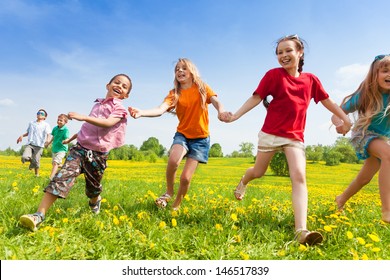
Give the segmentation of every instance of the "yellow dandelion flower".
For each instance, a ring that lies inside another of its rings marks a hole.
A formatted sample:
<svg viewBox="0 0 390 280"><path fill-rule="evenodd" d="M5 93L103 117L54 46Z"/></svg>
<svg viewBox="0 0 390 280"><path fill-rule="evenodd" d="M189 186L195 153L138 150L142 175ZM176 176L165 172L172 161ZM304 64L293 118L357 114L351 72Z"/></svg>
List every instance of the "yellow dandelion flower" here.
<svg viewBox="0 0 390 280"><path fill-rule="evenodd" d="M118 211L119 209L119 208L116 204L113 208L113 211Z"/></svg>
<svg viewBox="0 0 390 280"><path fill-rule="evenodd" d="M231 219L235 222L238 220L237 215L238 214L232 213L231 215Z"/></svg>
<svg viewBox="0 0 390 280"><path fill-rule="evenodd" d="M336 214L332 214L331 213L330 218L338 219L340 217Z"/></svg>
<svg viewBox="0 0 390 280"><path fill-rule="evenodd" d="M241 251L240 254L241 258L244 260L249 260L249 254L245 253Z"/></svg>
<svg viewBox="0 0 390 280"><path fill-rule="evenodd" d="M347 237L348 239L352 239L354 237L352 233L353 232L347 231L346 235L347 233Z"/></svg>
<svg viewBox="0 0 390 280"><path fill-rule="evenodd" d="M17 182L15 180L12 184L12 187L16 187L17 186Z"/></svg>
<svg viewBox="0 0 390 280"><path fill-rule="evenodd" d="M173 227L176 227L177 225L177 221L174 217L171 222Z"/></svg>
<svg viewBox="0 0 390 280"><path fill-rule="evenodd" d="M380 239L377 235L373 234L368 234L368 235L372 241L376 242L380 242Z"/></svg>
<svg viewBox="0 0 390 280"><path fill-rule="evenodd" d="M104 197L102 200L101 198L101 203L106 203L107 201L106 197L105 199Z"/></svg>
<svg viewBox="0 0 390 280"><path fill-rule="evenodd" d="M126 221L128 219L127 215L121 215L119 218L120 221Z"/></svg>
<svg viewBox="0 0 390 280"><path fill-rule="evenodd" d="M155 245L154 243L150 243L149 248L152 249L156 246Z"/></svg>
<svg viewBox="0 0 390 280"><path fill-rule="evenodd" d="M56 252L59 253L63 250L58 246L56 246Z"/></svg>
<svg viewBox="0 0 390 280"><path fill-rule="evenodd" d="M183 212L184 214L188 214L189 212L189 208L188 207L184 207Z"/></svg>
<svg viewBox="0 0 390 280"><path fill-rule="evenodd" d="M351 253L353 258L353 260L359 260L359 257L357 251L356 251L353 249L351 249Z"/></svg>
<svg viewBox="0 0 390 280"><path fill-rule="evenodd" d="M171 216L174 217L178 217L179 216L178 211L174 210L171 211Z"/></svg>
<svg viewBox="0 0 390 280"><path fill-rule="evenodd" d="M324 230L327 232L331 232L332 231L332 227L327 225L325 227L324 225Z"/></svg>
<svg viewBox="0 0 390 280"><path fill-rule="evenodd" d="M19 188L17 187L13 187L13 189L15 192L19 191Z"/></svg>
<svg viewBox="0 0 390 280"><path fill-rule="evenodd" d="M241 241L241 236L239 235L234 235L234 237L233 237L235 242L238 243L242 242Z"/></svg>
<svg viewBox="0 0 390 280"><path fill-rule="evenodd" d="M367 248L369 248L373 246L375 244L369 243L368 243L364 246Z"/></svg>
<svg viewBox="0 0 390 280"><path fill-rule="evenodd" d="M190 198L188 194L187 193L184 197L184 198L186 201L190 201Z"/></svg>
<svg viewBox="0 0 390 280"><path fill-rule="evenodd" d="M221 224L216 224L215 227L217 231L223 231L223 228Z"/></svg>
<svg viewBox="0 0 390 280"><path fill-rule="evenodd" d="M232 226L232 230L237 230L239 228L237 226L233 224Z"/></svg>
<svg viewBox="0 0 390 280"><path fill-rule="evenodd" d="M365 254L363 254L361 258L363 260L368 260L369 259L367 255Z"/></svg>
<svg viewBox="0 0 390 280"><path fill-rule="evenodd" d="M323 257L324 257L324 253L319 249L317 249L317 253Z"/></svg>
<svg viewBox="0 0 390 280"><path fill-rule="evenodd" d="M58 208L54 211L59 214L60 212L61 214L61 210Z"/></svg>
<svg viewBox="0 0 390 280"><path fill-rule="evenodd" d="M128 222L129 227L132 227L133 225L131 221Z"/></svg>
<svg viewBox="0 0 390 280"><path fill-rule="evenodd" d="M307 247L303 244L300 244L298 250L302 252L305 251L307 251Z"/></svg>
<svg viewBox="0 0 390 280"><path fill-rule="evenodd" d="M119 225L120 221L119 220L115 215L113 218L113 221L114 225Z"/></svg>
<svg viewBox="0 0 390 280"><path fill-rule="evenodd" d="M159 224L159 228L162 229L164 229L166 227L166 223L163 221L162 220Z"/></svg>
<svg viewBox="0 0 390 280"><path fill-rule="evenodd" d="M63 218L62 221L64 223L68 223L69 222L68 218Z"/></svg>
<svg viewBox="0 0 390 280"><path fill-rule="evenodd" d="M371 249L373 252L379 252L382 250L380 249L381 248L375 247Z"/></svg>
<svg viewBox="0 0 390 280"><path fill-rule="evenodd" d="M284 257L286 254L285 249L284 251L283 249L281 250L277 253L279 255L277 256Z"/></svg>
<svg viewBox="0 0 390 280"><path fill-rule="evenodd" d="M364 239L360 237L357 237L356 239L360 245L365 245L366 243Z"/></svg>

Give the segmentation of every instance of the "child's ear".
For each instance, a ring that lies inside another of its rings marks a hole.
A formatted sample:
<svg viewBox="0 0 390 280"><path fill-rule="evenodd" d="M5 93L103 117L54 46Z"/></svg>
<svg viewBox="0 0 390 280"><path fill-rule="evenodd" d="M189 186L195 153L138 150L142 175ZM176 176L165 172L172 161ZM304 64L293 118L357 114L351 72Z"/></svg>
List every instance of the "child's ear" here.
<svg viewBox="0 0 390 280"><path fill-rule="evenodd" d="M110 89L109 88L109 84L106 85L106 90Z"/></svg>

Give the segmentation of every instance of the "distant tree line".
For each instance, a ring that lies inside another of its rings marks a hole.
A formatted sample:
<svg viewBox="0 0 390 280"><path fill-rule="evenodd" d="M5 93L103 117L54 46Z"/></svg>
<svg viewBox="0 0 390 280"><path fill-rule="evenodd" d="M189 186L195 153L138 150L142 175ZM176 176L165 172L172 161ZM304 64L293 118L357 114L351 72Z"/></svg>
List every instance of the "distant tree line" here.
<svg viewBox="0 0 390 280"><path fill-rule="evenodd" d="M306 147L306 154L307 160L313 162L325 161L326 165L337 165L341 163L358 163L359 161L356 156L353 148L349 142L348 138L343 137L339 137L336 141L334 145L329 146L317 145L310 145ZM109 159L120 160L147 161L152 162L156 162L158 158L167 158L168 154L168 150L164 146L160 144L158 139L154 137L150 137L138 148L131 144L120 147L112 150L109 155ZM230 157L235 158L239 157L246 158L253 158L256 153L254 144L249 142L242 142L239 146L239 150L227 155L223 155L222 147L218 142L211 145L209 153L209 157ZM21 156L24 149L24 145L19 151L15 151L10 148L0 152L1 155ZM51 146L43 150L43 157L52 157ZM285 157L281 156L275 156L275 162L285 160ZM281 166L286 163L281 162Z"/></svg>

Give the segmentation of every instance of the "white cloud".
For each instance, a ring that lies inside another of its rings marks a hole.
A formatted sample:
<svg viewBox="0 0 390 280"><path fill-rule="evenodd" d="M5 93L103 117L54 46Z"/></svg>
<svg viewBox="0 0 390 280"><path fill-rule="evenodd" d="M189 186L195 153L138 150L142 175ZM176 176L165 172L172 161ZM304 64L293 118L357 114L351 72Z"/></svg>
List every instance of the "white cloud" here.
<svg viewBox="0 0 390 280"><path fill-rule="evenodd" d="M15 104L13 100L6 98L4 99L0 99L0 106L11 106Z"/></svg>
<svg viewBox="0 0 390 280"><path fill-rule="evenodd" d="M336 88L333 92L339 96L344 97L354 92L358 87L365 77L369 69L369 65L361 64L356 63L351 65L344 66L338 69L335 74L336 78L335 79L335 84Z"/></svg>

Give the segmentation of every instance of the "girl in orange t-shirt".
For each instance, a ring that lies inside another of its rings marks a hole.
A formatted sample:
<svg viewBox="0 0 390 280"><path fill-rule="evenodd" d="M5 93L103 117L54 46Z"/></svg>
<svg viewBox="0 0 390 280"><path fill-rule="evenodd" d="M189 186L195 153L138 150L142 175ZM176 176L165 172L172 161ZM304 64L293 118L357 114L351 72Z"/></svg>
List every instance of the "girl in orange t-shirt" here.
<svg viewBox="0 0 390 280"><path fill-rule="evenodd" d="M157 207L165 208L167 204L174 194L174 183L178 167L184 157L188 157L180 177L180 185L175 199L172 205L173 209L178 209L184 196L187 194L192 177L199 163L207 163L210 145L209 128L208 104L212 104L218 112L218 118L221 119L221 114L224 113L223 105L218 101L217 96L208 85L203 82L195 65L188 59L184 58L180 58L175 67L175 72L174 87L165 98L162 104L158 107L152 109L144 110L131 107L128 108L130 114L133 118L161 116L164 112L172 112L177 115L179 122L170 151L166 172L166 178L167 188L165 193L155 200Z"/></svg>

